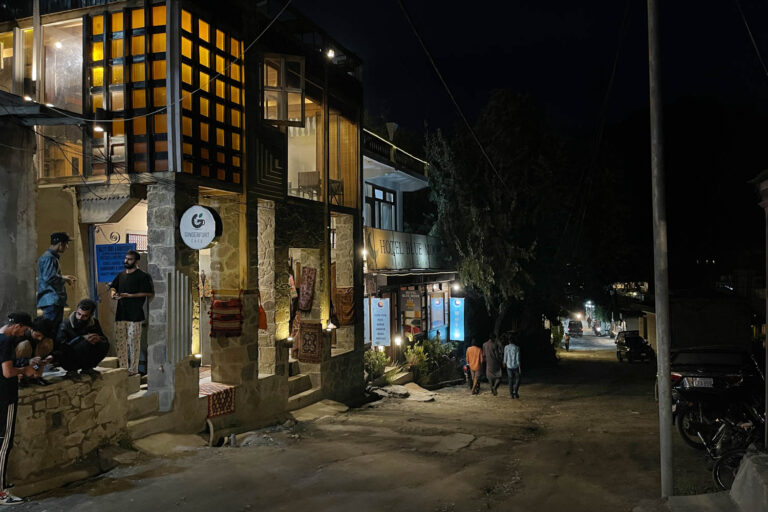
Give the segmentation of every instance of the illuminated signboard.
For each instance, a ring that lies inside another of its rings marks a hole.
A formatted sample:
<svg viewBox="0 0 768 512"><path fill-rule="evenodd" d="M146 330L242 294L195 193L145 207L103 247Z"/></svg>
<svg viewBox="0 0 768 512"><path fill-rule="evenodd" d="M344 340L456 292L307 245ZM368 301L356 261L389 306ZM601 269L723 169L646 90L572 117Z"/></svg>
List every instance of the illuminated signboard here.
<svg viewBox="0 0 768 512"><path fill-rule="evenodd" d="M372 342L374 346L390 346L390 298L371 298L371 320Z"/></svg>
<svg viewBox="0 0 768 512"><path fill-rule="evenodd" d="M450 298L450 336L451 340L461 341L465 341L464 314L464 310L465 298Z"/></svg>

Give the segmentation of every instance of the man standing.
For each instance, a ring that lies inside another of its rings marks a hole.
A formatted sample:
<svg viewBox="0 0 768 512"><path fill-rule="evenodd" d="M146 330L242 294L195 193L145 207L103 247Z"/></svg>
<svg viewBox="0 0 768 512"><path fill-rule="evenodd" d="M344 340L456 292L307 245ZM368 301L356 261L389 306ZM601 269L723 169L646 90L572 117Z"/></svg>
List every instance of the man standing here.
<svg viewBox="0 0 768 512"><path fill-rule="evenodd" d="M117 300L117 305L115 319L115 336L116 350L121 367L128 368L130 376L138 373L138 368L142 331L142 323L145 319L144 306L146 299L154 296L154 290L151 276L137 267L140 256L138 252L131 250L126 253L124 261L125 270L116 276L109 286L112 299Z"/></svg>
<svg viewBox="0 0 768 512"><path fill-rule="evenodd" d="M472 346L467 349L466 356L467 363L469 364L473 383L471 390L473 394L479 394L479 381L483 360L483 352L476 340L473 340Z"/></svg>
<svg viewBox="0 0 768 512"><path fill-rule="evenodd" d="M520 382L521 372L519 352L519 347L514 342L514 338L512 338L504 350L504 354L503 363L507 370L509 381L509 385L510 395L512 399L519 399L519 393L518 393Z"/></svg>
<svg viewBox="0 0 768 512"><path fill-rule="evenodd" d="M109 344L98 321L93 315L96 308L96 303L90 299L85 298L79 302L75 311L59 326L54 353L54 357L67 372L67 376L76 375L79 369L81 374L92 375L98 374L94 367L98 365L106 355L109 348Z"/></svg>
<svg viewBox="0 0 768 512"><path fill-rule="evenodd" d="M14 367L15 351L17 341L22 337L27 335L30 327L29 316L22 313L13 313L8 317L14 321L0 328L0 365L2 369L0 375L0 505L15 505L24 501L8 492L9 485L6 476L9 454L13 446L18 397L18 380L21 375L28 377L38 376L42 373L38 360L33 360L27 365L21 368ZM40 338L51 333L41 333L34 330L32 334L35 338Z"/></svg>
<svg viewBox="0 0 768 512"><path fill-rule="evenodd" d="M63 319L63 311L67 301L67 292L64 284L73 284L77 279L72 275L62 275L60 267L59 258L66 250L71 239L66 232L55 232L50 235L50 245L47 251L38 259L37 268L37 307L42 309L43 316L53 321L57 327Z"/></svg>
<svg viewBox="0 0 768 512"><path fill-rule="evenodd" d="M490 384L492 394L497 396L497 390L500 384L502 375L502 358L503 356L501 348L493 333L490 338L484 343L482 348L484 357L486 364L486 376Z"/></svg>

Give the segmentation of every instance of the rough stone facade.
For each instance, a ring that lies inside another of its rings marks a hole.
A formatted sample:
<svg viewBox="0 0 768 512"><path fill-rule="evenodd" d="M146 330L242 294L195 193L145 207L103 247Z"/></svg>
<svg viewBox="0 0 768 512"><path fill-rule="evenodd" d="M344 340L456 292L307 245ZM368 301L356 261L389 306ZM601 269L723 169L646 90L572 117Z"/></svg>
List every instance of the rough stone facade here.
<svg viewBox="0 0 768 512"><path fill-rule="evenodd" d="M331 217L331 224L336 234L336 245L331 251L331 257L336 265L336 287L354 287L354 217L350 215L339 214ZM336 349L343 351L355 349L355 325L347 326L338 326L335 333L336 339Z"/></svg>
<svg viewBox="0 0 768 512"><path fill-rule="evenodd" d="M147 193L148 212L147 216L149 253L148 258L148 270L154 281L156 295L149 303L148 351L148 383L150 391L157 392L161 411L171 411L174 395L174 364L168 364L167 345L168 306L167 299L168 290L167 275L177 269L189 277L190 289L194 302L193 321L193 331L199 330L198 253L188 248L181 239L178 227L180 219L185 210L197 202L197 187L186 186L172 173L156 173L161 180L148 186Z"/></svg>
<svg viewBox="0 0 768 512"><path fill-rule="evenodd" d="M9 464L10 480L19 482L34 477L34 474L48 469L61 467L88 455L98 447L114 443L125 435L128 390L127 369L102 369L101 375L94 378L83 376L74 379L52 378L50 386L24 388L20 390L17 414L14 448Z"/></svg>
<svg viewBox="0 0 768 512"><path fill-rule="evenodd" d="M275 238L275 205L273 201L263 200L258 200L258 288L261 294L262 305L265 311L268 329L259 331L258 343L259 349L259 374L265 375L276 374L282 375L286 372L284 364L278 364L281 354L277 347L277 330L275 313L276 309L276 295Z"/></svg>

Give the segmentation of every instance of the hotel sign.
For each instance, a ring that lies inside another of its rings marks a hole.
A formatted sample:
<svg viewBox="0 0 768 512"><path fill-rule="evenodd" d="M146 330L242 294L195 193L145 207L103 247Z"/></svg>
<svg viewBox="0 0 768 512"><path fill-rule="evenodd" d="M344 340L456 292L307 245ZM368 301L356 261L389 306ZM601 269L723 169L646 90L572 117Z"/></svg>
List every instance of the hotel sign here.
<svg viewBox="0 0 768 512"><path fill-rule="evenodd" d="M439 239L434 237L365 227L365 244L367 252L367 264L369 270L431 269L438 269L443 267L443 262Z"/></svg>

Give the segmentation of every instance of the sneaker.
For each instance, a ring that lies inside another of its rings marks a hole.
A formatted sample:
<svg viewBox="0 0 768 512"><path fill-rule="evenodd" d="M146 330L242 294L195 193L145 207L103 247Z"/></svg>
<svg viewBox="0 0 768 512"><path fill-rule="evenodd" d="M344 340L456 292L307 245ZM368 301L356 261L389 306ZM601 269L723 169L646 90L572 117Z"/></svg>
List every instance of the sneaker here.
<svg viewBox="0 0 768 512"><path fill-rule="evenodd" d="M0 505L15 505L23 503L25 501L21 498L17 497L13 495L8 491L4 491L0 493Z"/></svg>

